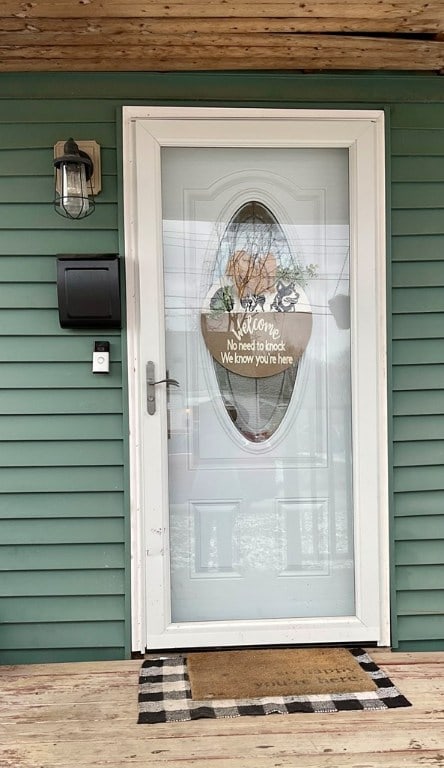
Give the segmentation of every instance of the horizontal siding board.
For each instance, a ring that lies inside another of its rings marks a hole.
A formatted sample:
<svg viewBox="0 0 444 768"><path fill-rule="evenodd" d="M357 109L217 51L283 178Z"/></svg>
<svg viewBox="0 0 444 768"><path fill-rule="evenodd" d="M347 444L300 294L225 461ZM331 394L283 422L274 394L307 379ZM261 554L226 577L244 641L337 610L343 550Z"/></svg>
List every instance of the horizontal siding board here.
<svg viewBox="0 0 444 768"><path fill-rule="evenodd" d="M442 440L429 440L395 443L394 448L394 467L444 465L444 439Z"/></svg>
<svg viewBox="0 0 444 768"><path fill-rule="evenodd" d="M45 230L49 229L56 230L70 230L78 223L58 215L48 202L27 204L26 209L26 217L23 217L23 204L3 204L4 217L0 221L0 230L31 231ZM98 196L93 216L83 219L81 224L84 229L99 231L116 228L117 220L117 205L113 203L103 203ZM0 154L0 164L2 159Z"/></svg>
<svg viewBox="0 0 444 768"><path fill-rule="evenodd" d="M105 376L93 376L90 364L83 363L32 363L22 362L20 363L0 363L0 389L4 388L8 389L15 387L26 389L41 388L56 389L60 387L79 388L95 386L99 388L115 387L121 385L121 364L110 362L110 374Z"/></svg>
<svg viewBox="0 0 444 768"><path fill-rule="evenodd" d="M19 203L23 204L36 203L45 203L52 206L54 195L54 180L52 172L49 176L31 176L27 175L15 177L8 176L0 177L0 203ZM117 199L117 178L109 175L102 178L102 188L100 195L97 199L97 203L115 203Z"/></svg>
<svg viewBox="0 0 444 768"><path fill-rule="evenodd" d="M442 515L444 510L444 490L437 490L433 491L399 492L394 494L394 513L396 517L403 516L436 515Z"/></svg>
<svg viewBox="0 0 444 768"><path fill-rule="evenodd" d="M392 319L393 339L403 339L440 338L444 336L444 312L440 313L424 313L422 314L416 313L408 315L393 315Z"/></svg>
<svg viewBox="0 0 444 768"><path fill-rule="evenodd" d="M96 440L99 434L101 440L117 440L122 437L122 416L118 414L85 414L60 416L53 413L45 415L34 415L30 417L19 415L3 417L0 437L5 441L19 440L37 441L52 440Z"/></svg>
<svg viewBox="0 0 444 768"><path fill-rule="evenodd" d="M2 362L20 362L24 360L31 362L88 362L91 366L92 352L97 335L91 336L55 336L39 337L37 342L34 336L11 337L0 337L0 355ZM109 338L110 346L110 359L114 362L121 362L121 346L119 337Z"/></svg>
<svg viewBox="0 0 444 768"><path fill-rule="evenodd" d="M61 467L11 468L0 468L0 493L13 493L19 488L21 492L28 493L51 492L59 492L72 493L85 491L123 491L123 472L121 467L97 467Z"/></svg>
<svg viewBox="0 0 444 768"><path fill-rule="evenodd" d="M444 125L444 103L396 104L392 106L390 112L390 118L391 124L394 129L406 128L413 129L438 129Z"/></svg>
<svg viewBox="0 0 444 768"><path fill-rule="evenodd" d="M391 240L391 254L393 263L407 261L416 261L442 260L444 249L444 235L433 235L428 233L425 235L403 235L393 236Z"/></svg>
<svg viewBox="0 0 444 768"><path fill-rule="evenodd" d="M398 618L398 626L400 635L403 641L420 641L424 640L424 622L425 620L423 615L409 617L400 615ZM444 615L429 615L427 618L427 638L431 640L441 640L444 644Z"/></svg>
<svg viewBox="0 0 444 768"><path fill-rule="evenodd" d="M0 308L27 309L50 308L57 308L57 293L55 284L51 283L46 284L42 283L35 284L31 283L9 283L4 284L0 283Z"/></svg>
<svg viewBox="0 0 444 768"><path fill-rule="evenodd" d="M414 313L438 313L444 310L444 288L441 286L436 287L394 288L392 292L392 312L397 313L407 314Z"/></svg>
<svg viewBox="0 0 444 768"><path fill-rule="evenodd" d="M121 388L105 389L89 389L75 390L67 388L62 390L56 390L34 389L32 399L29 398L29 390L16 389L2 390L0 401L0 414L7 415L11 414L23 416L29 414L73 414L86 415L97 414L102 415L122 413L122 392ZM11 435L11 431L7 434Z"/></svg>
<svg viewBox="0 0 444 768"><path fill-rule="evenodd" d="M0 650L0 664L8 665L25 664L38 664L76 662L91 662L110 661L127 658L126 648L122 645L117 647L101 648L90 647L86 648L49 648L37 649L33 648L21 649L6 649Z"/></svg>
<svg viewBox="0 0 444 768"><path fill-rule="evenodd" d="M65 414L120 413L122 408L122 392L121 388L103 389L84 389L80 390L67 388L63 390L52 390L49 398L47 389L38 389L33 392L31 400L29 396L29 389L7 389L2 391L0 399L0 414Z"/></svg>
<svg viewBox="0 0 444 768"><path fill-rule="evenodd" d="M84 622L44 623L25 624L21 623L4 625L0 634L0 649L66 648L79 647L118 647L124 645L124 629L123 622L115 621L88 621Z"/></svg>
<svg viewBox="0 0 444 768"><path fill-rule="evenodd" d="M49 146L52 152L53 146L59 141L66 141L71 135L70 131L65 122L50 122L34 121L31 114L26 122L10 123L0 120L0 145L3 150L14 150L19 146L29 149L42 149L47 150ZM90 122L85 125L78 125L78 116L76 122L78 126L73 137L76 141L82 141L94 139L103 148L116 148L116 130L114 122Z"/></svg>
<svg viewBox="0 0 444 768"><path fill-rule="evenodd" d="M441 565L443 560L442 554L444 545L444 539L437 539L414 541L398 541L396 547L396 565Z"/></svg>
<svg viewBox="0 0 444 768"><path fill-rule="evenodd" d="M33 175L38 176L47 176L50 171L53 167L53 146L49 146L44 148L28 149L25 142L24 148L6 149L0 147L0 167L2 176L24 176L28 175L31 167ZM112 175L116 175L117 171L116 152L115 148L105 148L101 148L101 168L103 176ZM56 136L54 143L59 140ZM91 139L90 134L87 138Z"/></svg>
<svg viewBox="0 0 444 768"><path fill-rule="evenodd" d="M124 595L125 589L125 576L123 568L109 568L105 569L60 570L54 571L43 570L2 572L0 582L0 596L5 597L10 596L35 598L42 596L52 596Z"/></svg>
<svg viewBox="0 0 444 768"><path fill-rule="evenodd" d="M45 203L50 206L54 198L54 179L53 174L45 176L34 176L24 175L19 177L3 176L0 175L0 204L15 204L20 203L24 204L33 203Z"/></svg>
<svg viewBox="0 0 444 768"><path fill-rule="evenodd" d="M410 340L394 340L392 348L392 361L394 365L410 365L437 364L442 362L444 358L443 351L443 343L441 339L414 339Z"/></svg>
<svg viewBox="0 0 444 768"><path fill-rule="evenodd" d="M444 157L437 157L417 156L413 157L403 156L392 158L391 169L392 182L444 182Z"/></svg>
<svg viewBox="0 0 444 768"><path fill-rule="evenodd" d="M392 267L392 286L395 288L404 288L415 289L425 287L433 287L444 286L444 253L442 261L420 261L412 262L394 263Z"/></svg>
<svg viewBox="0 0 444 768"><path fill-rule="evenodd" d="M41 73L28 73L24 76L16 73L5 73L2 77L1 95L6 99L21 99L38 104L43 99L51 105L59 99L82 99L84 104L93 106L98 96L102 101L104 96L121 104L142 103L184 103L236 105L244 103L260 106L280 106L284 103L295 106L344 104L412 104L442 102L442 85L435 74L414 74L401 72L367 73L312 73L308 78L302 73L262 72L232 73L228 72L132 73L56 73L45 75Z"/></svg>
<svg viewBox="0 0 444 768"><path fill-rule="evenodd" d="M124 550L122 544L112 543L101 544L31 545L0 545L0 571L21 571L25 569L31 572L35 570L40 571L44 570L51 571L95 569L115 569L124 567Z"/></svg>
<svg viewBox="0 0 444 768"><path fill-rule="evenodd" d="M0 256L0 282L28 282L37 283L42 282L46 283L55 282L56 278L56 256L31 256L22 254L13 256L7 255Z"/></svg>
<svg viewBox="0 0 444 768"><path fill-rule="evenodd" d="M443 471L442 467L430 466L432 467L421 467L395 468L394 475L394 491L401 491L440 490L443 486Z"/></svg>
<svg viewBox="0 0 444 768"><path fill-rule="evenodd" d="M391 200L393 209L429 209L444 208L444 183L422 183L396 183L391 186ZM1 183L0 185L0 195L1 193Z"/></svg>
<svg viewBox="0 0 444 768"><path fill-rule="evenodd" d="M4 467L81 466L102 466L123 465L123 446L121 440L87 440L33 441L0 441L0 465Z"/></svg>
<svg viewBox="0 0 444 768"><path fill-rule="evenodd" d="M410 366L408 365L394 366L393 371L393 388L396 390L403 390L420 389L424 390L431 389L438 389L444 387L444 364L429 365L431 366L423 365Z"/></svg>
<svg viewBox="0 0 444 768"><path fill-rule="evenodd" d="M66 518L123 517L124 513L124 500L120 492L79 492L68 494L62 492L27 494L17 493L1 494L0 499L0 518L17 520L25 518L55 518L61 521Z"/></svg>
<svg viewBox="0 0 444 768"><path fill-rule="evenodd" d="M33 623L104 621L119 621L124 613L123 596L65 596L61 597L40 596L38 600L33 597L20 597L0 598L0 614L2 618L2 625L14 623L26 624Z"/></svg>
<svg viewBox="0 0 444 768"><path fill-rule="evenodd" d="M396 582L398 590L434 590L441 587L444 582L444 564L436 565L419 564L413 565L400 565L396 566Z"/></svg>
<svg viewBox="0 0 444 768"><path fill-rule="evenodd" d="M422 652L444 651L444 639L438 639L436 640L423 640L407 641L399 640L398 646L395 650L402 652L413 652L417 653Z"/></svg>
<svg viewBox="0 0 444 768"><path fill-rule="evenodd" d="M393 434L394 440L398 442L402 440L431 440L431 441L444 439L444 416L437 415L431 416L396 416L393 421Z"/></svg>
<svg viewBox="0 0 444 768"><path fill-rule="evenodd" d="M119 241L117 231L109 229L95 232L90 229L80 229L84 225L80 224L78 228L71 230L40 230L32 231L32 238L28 230L3 229L0 241L0 256L4 254L8 256L16 255L20 256L24 253L37 255L73 253L117 253Z"/></svg>
<svg viewBox="0 0 444 768"><path fill-rule="evenodd" d="M57 97L51 99L46 86L45 91L49 98L41 98L34 93L33 98L30 93L28 98L17 98L17 92L13 98L4 97L3 82L0 94L2 111L1 122L7 124L19 125L23 123L40 123L51 125L55 123L59 124L61 129L66 125L62 138L72 131L74 124L78 130L85 125L88 132L88 140L93 136L88 131L89 125L99 123L103 125L107 123L114 125L116 116L116 108L122 103L111 98L95 98L91 99L78 97L68 98L61 91ZM78 120L81 115L81 124ZM56 141L61 140L58 136Z"/></svg>
<svg viewBox="0 0 444 768"><path fill-rule="evenodd" d="M416 156L444 156L444 138L442 128L437 127L435 128L427 126L424 129L414 128L409 129L393 127L391 134L391 148L393 156L401 155Z"/></svg>
<svg viewBox="0 0 444 768"><path fill-rule="evenodd" d="M396 541L416 541L438 539L444 540L444 512L440 515L421 515L405 517L399 517L395 519L395 524L394 529Z"/></svg>
<svg viewBox="0 0 444 768"><path fill-rule="evenodd" d="M398 615L419 615L444 614L444 589L436 589L434 590L406 590L398 591L396 598L398 611Z"/></svg>
<svg viewBox="0 0 444 768"><path fill-rule="evenodd" d="M0 519L0 539L1 545L19 544L65 544L120 543L124 542L124 526L122 518L107 518L102 516L97 518L61 519L44 518L36 519Z"/></svg>
<svg viewBox="0 0 444 768"><path fill-rule="evenodd" d="M54 309L41 309L37 312L11 309L0 309L0 325L4 335L11 336L19 336L28 335L35 336L59 334L63 335L63 331L60 327L58 311Z"/></svg>
<svg viewBox="0 0 444 768"><path fill-rule="evenodd" d="M0 309L0 325L5 336L49 336L60 335L63 339L68 339L73 335L77 336L82 334L86 336L90 335L90 331L86 330L82 332L80 329L69 331L60 327L59 318L59 312L55 309L39 309L38 311L9 309ZM119 337L119 331L110 328L107 332L107 337Z"/></svg>
<svg viewBox="0 0 444 768"><path fill-rule="evenodd" d="M402 391L393 393L393 413L395 417L402 416L430 415L435 414L439 415L444 414L444 390L417 390L415 391ZM427 362L423 360L419 362Z"/></svg>
<svg viewBox="0 0 444 768"><path fill-rule="evenodd" d="M392 232L394 236L399 235L439 235L444 234L444 216L442 208L419 210L392 210L391 222Z"/></svg>

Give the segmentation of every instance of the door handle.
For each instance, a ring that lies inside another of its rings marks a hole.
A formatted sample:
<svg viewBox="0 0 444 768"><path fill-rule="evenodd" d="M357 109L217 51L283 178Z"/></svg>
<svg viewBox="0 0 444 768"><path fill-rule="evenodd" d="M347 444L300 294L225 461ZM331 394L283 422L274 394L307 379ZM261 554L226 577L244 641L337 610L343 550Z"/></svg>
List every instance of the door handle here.
<svg viewBox="0 0 444 768"><path fill-rule="evenodd" d="M156 409L155 386L164 382L168 386L175 386L179 387L180 385L178 381L172 378L167 377L160 380L155 381L155 366L153 361L148 361L146 365L146 377L147 399L147 411L149 415L153 415L155 413Z"/></svg>

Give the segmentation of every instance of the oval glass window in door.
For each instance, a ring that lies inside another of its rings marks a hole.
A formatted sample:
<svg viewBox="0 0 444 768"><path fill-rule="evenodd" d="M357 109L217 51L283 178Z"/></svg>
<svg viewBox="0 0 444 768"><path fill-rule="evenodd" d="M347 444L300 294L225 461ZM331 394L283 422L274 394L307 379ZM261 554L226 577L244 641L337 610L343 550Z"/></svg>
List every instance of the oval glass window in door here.
<svg viewBox="0 0 444 768"><path fill-rule="evenodd" d="M292 250L281 225L268 207L259 201L247 201L234 213L224 232L216 253L210 288L206 296L201 315L201 328L205 343L211 355L219 388L227 413L237 430L251 443L260 443L269 439L282 423L294 392L300 360L310 339L312 327L312 310L304 288L307 280L315 276L315 265L304 266Z"/></svg>

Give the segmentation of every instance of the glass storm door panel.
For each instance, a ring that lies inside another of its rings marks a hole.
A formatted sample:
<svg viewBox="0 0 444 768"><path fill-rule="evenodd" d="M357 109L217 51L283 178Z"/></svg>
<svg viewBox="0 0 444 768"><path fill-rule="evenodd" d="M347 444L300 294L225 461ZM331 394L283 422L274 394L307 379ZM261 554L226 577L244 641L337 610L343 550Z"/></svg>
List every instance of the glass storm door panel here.
<svg viewBox="0 0 444 768"><path fill-rule="evenodd" d="M161 149L161 169L166 370L181 386L168 388L168 472L171 615L172 623L254 621L322 617L346 617L356 614L355 588L349 279L349 154L346 148L167 147Z"/></svg>

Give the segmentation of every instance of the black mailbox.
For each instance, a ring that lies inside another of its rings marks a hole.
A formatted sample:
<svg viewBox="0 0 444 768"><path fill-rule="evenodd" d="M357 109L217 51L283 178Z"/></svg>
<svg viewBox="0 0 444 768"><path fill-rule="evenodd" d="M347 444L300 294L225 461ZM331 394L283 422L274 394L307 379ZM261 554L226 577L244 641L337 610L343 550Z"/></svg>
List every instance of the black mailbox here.
<svg viewBox="0 0 444 768"><path fill-rule="evenodd" d="M62 255L57 258L57 288L60 326L64 328L121 328L119 261L118 255L71 255Z"/></svg>

